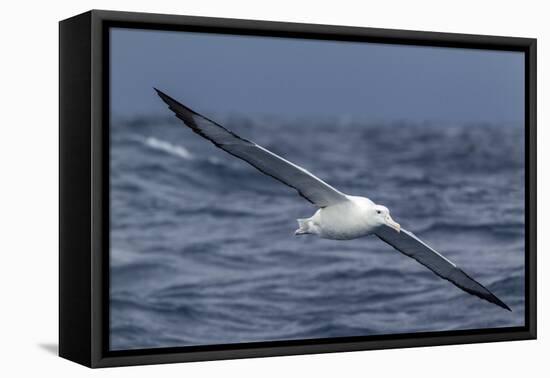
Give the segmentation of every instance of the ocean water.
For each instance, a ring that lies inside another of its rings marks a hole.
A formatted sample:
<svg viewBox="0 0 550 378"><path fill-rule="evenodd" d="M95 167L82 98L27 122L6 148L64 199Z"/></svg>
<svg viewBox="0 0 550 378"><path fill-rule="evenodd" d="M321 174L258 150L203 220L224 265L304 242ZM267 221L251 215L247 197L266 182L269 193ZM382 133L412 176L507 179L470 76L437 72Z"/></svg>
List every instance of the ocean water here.
<svg viewBox="0 0 550 378"><path fill-rule="evenodd" d="M314 236L295 236L296 219L313 215L315 208L287 187L213 146L171 117L111 122L110 348L114 350L301 339L516 326L524 325L524 138L522 128L492 125L439 126L435 124L368 124L350 121L286 121L264 118L255 120L232 116L221 120L226 127L306 168L345 193L365 196L390 208L393 218L455 263L510 306L512 313L464 292L374 237L345 241L322 240Z"/></svg>

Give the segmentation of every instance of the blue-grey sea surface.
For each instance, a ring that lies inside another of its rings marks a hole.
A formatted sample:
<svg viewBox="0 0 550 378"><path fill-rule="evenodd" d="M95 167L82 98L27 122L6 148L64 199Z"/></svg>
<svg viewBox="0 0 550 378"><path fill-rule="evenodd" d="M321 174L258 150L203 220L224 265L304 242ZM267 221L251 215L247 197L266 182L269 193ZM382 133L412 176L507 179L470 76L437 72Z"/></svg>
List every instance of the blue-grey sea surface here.
<svg viewBox="0 0 550 378"><path fill-rule="evenodd" d="M453 125L395 123L380 124L338 120L282 120L268 117L253 119L233 116L220 119L225 126L305 168L347 194L362 195L388 207L396 221L435 248L484 285L513 309L512 313L466 293L374 237L345 241L322 240L314 236L294 236L297 218L310 217L316 209L293 190L222 151L188 129L175 118L147 118L111 121L110 346L112 350L301 339L518 326L524 325L524 213L524 136L522 127L494 125Z"/></svg>

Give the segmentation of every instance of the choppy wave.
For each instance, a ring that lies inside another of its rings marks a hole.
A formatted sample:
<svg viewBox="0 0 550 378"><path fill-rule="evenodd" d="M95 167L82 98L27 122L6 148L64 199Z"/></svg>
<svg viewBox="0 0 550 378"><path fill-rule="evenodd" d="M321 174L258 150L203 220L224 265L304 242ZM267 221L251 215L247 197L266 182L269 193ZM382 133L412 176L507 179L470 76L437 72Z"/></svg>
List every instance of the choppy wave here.
<svg viewBox="0 0 550 378"><path fill-rule="evenodd" d="M192 160L193 156L187 149L182 146L178 145L162 140L158 139L154 137L147 137L144 142L146 146L150 147L156 150L159 150L178 157L182 158L186 160Z"/></svg>
<svg viewBox="0 0 550 378"><path fill-rule="evenodd" d="M154 119L114 123L111 131L111 349L126 349L362 335L523 325L524 315L524 186L523 135L520 128L492 126L463 126L443 127L427 124L366 125L352 122L311 125L306 123L253 121L230 117L224 125L303 166L346 193L364 195L391 208L394 218L462 267L513 308L511 313L468 295L375 238L338 241L294 237L295 219L311 215L315 209L286 187L225 153L178 124Z"/></svg>

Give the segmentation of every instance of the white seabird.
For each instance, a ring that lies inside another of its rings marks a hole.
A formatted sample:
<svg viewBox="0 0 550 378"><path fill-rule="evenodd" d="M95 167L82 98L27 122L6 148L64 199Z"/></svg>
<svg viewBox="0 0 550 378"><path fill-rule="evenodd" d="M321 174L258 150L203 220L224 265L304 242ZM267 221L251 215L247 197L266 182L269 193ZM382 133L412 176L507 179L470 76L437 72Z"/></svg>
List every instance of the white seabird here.
<svg viewBox="0 0 550 378"><path fill-rule="evenodd" d="M348 240L374 234L400 252L414 259L431 270L437 275L449 281L464 291L511 311L509 307L486 288L465 273L453 263L416 237L413 233L402 228L391 218L389 210L365 197L347 195L339 191L304 169L262 147L251 141L244 139L211 120L199 114L155 88L158 95L184 124L219 148L238 158L242 159L262 172L295 189L304 198L319 208L312 217L298 220L299 227L296 231L295 235L313 234L325 239Z"/></svg>

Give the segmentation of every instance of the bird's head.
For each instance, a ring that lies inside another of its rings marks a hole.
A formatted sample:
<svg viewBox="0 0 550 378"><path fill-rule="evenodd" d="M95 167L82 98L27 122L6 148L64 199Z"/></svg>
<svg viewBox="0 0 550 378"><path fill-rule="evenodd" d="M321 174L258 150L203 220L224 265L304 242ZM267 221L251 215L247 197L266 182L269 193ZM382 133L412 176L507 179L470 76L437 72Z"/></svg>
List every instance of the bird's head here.
<svg viewBox="0 0 550 378"><path fill-rule="evenodd" d="M380 205L375 205L372 209L373 213L371 215L375 222L377 226L387 225L387 226L392 228L398 232L400 232L400 224L396 222L391 218L389 209L384 206Z"/></svg>

